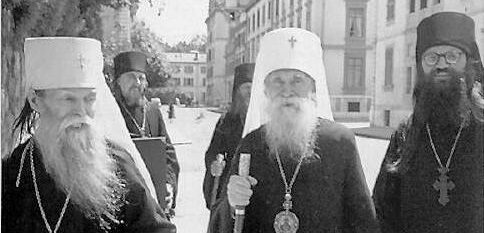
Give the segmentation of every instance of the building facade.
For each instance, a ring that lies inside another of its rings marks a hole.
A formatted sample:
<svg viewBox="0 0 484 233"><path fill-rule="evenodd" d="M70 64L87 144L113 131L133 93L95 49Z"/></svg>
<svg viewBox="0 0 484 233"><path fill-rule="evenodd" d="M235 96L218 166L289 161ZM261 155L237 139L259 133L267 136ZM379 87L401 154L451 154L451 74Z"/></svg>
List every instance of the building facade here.
<svg viewBox="0 0 484 233"><path fill-rule="evenodd" d="M207 55L196 52L192 53L164 53L168 62L174 71L171 76L169 83L170 89L174 90L177 93L182 93L191 98L193 103L198 104L205 105L207 101Z"/></svg>
<svg viewBox="0 0 484 233"><path fill-rule="evenodd" d="M239 4L237 9L224 8L230 14L229 32L230 36L225 49L226 54L225 75L226 85L225 89L226 95L229 98L234 67L244 62L255 62L259 48L261 38L268 32L278 28L293 27L302 28L313 32L321 38L324 51L324 61L326 68L327 81L333 110L335 118L341 120L368 120L370 107L372 103L371 89L374 75L376 31L374 24L375 20L376 0L254 0ZM229 102L229 99L222 99L222 102Z"/></svg>
<svg viewBox="0 0 484 233"><path fill-rule="evenodd" d="M226 91L229 84L226 78L226 61L225 57L227 44L230 38L229 30L230 28L230 16L225 9L226 6L231 4L229 0L209 0L209 13L205 22L207 26L207 46L206 50L207 58L207 104L211 106L225 106L229 97Z"/></svg>
<svg viewBox="0 0 484 233"><path fill-rule="evenodd" d="M443 11L453 11L462 12L472 17L476 23L476 36L482 57L484 42L484 1L480 0L408 0L404 1L388 0L378 0L376 11L378 19L376 23L377 32L376 55L376 60L374 92L375 99L374 106L370 119L371 124L375 126L384 126L397 127L399 123L409 116L413 108L412 103L413 86L416 79L415 49L416 45L416 28L421 20L435 13Z"/></svg>

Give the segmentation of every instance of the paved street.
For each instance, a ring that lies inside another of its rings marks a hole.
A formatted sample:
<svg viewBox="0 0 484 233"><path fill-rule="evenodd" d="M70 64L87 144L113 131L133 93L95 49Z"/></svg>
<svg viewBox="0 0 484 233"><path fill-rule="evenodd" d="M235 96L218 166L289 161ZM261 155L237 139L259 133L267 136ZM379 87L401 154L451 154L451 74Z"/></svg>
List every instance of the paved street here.
<svg viewBox="0 0 484 233"><path fill-rule="evenodd" d="M163 105L164 113L164 118L170 135L174 143L180 143L175 146L181 168L179 183L179 191L176 211L176 215L173 221L177 226L179 233L206 232L206 228L208 219L209 212L205 209L202 191L202 184L204 172L204 154L210 142L215 125L220 115L203 109L191 108L176 108L176 118L170 123L166 114L167 107ZM356 139L368 185L372 190L379 168L380 164L389 141L383 140L358 137ZM345 125L351 128L368 126L368 123L349 123ZM203 117L198 119L201 112Z"/></svg>

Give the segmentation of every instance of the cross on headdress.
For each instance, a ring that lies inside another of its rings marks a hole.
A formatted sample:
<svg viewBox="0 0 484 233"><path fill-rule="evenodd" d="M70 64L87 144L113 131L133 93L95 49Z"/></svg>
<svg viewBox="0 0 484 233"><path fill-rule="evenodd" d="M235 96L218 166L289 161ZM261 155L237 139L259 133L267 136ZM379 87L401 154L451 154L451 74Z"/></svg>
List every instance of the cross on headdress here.
<svg viewBox="0 0 484 233"><path fill-rule="evenodd" d="M79 54L79 62L81 70L83 70L85 65L86 60L82 54Z"/></svg>
<svg viewBox="0 0 484 233"><path fill-rule="evenodd" d="M294 48L294 43L298 41L293 37L295 36L293 36L288 40L291 44L291 48Z"/></svg>

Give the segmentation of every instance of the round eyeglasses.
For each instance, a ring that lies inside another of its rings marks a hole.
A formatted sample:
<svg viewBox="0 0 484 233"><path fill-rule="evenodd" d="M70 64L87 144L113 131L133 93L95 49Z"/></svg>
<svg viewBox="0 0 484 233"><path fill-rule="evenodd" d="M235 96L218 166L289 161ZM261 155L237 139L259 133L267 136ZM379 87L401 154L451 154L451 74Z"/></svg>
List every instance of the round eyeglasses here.
<svg viewBox="0 0 484 233"><path fill-rule="evenodd" d="M428 65L432 66L437 64L439 62L440 58L440 57L444 57L446 62L449 64L454 64L458 62L462 54L461 52L457 51L448 51L444 53L442 53L430 52L424 55L423 58L424 62Z"/></svg>

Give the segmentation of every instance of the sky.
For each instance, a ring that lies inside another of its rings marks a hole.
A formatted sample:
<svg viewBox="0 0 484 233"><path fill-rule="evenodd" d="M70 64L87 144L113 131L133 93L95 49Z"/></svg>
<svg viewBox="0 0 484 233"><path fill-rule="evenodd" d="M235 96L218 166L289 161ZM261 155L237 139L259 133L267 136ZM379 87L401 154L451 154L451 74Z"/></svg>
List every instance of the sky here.
<svg viewBox="0 0 484 233"><path fill-rule="evenodd" d="M136 15L138 19L144 21L149 28L166 42L171 45L175 44L180 41L188 41L197 34L206 35L206 26L205 21L208 15L208 4L209 0L151 0L156 4L152 8L147 1L141 1ZM159 17L157 13L160 6L162 10Z"/></svg>

